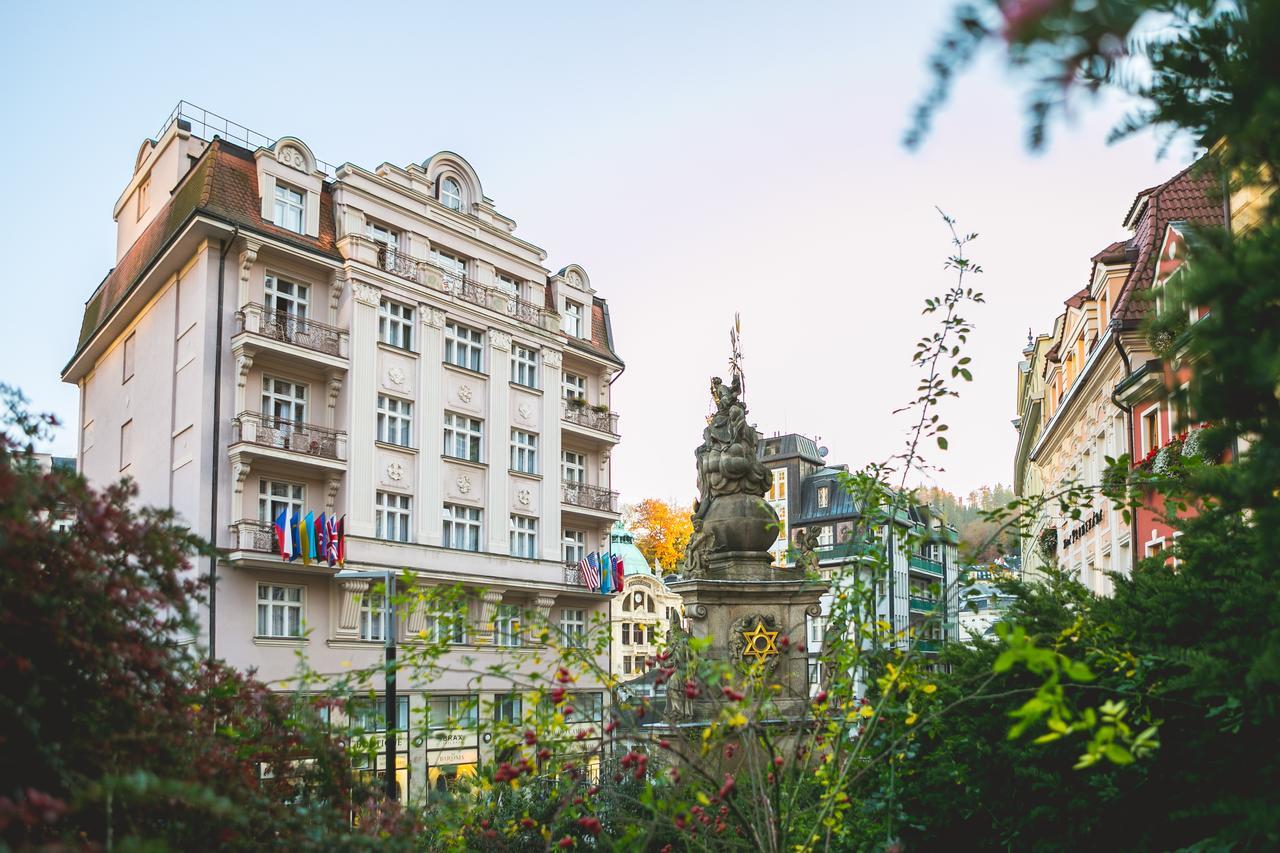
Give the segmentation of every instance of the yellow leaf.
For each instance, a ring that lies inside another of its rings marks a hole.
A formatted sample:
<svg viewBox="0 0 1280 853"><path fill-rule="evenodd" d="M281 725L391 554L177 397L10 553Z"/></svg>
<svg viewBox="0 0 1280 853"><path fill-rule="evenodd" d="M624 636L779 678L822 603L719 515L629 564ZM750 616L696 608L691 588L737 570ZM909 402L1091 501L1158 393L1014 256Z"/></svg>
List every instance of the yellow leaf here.
<svg viewBox="0 0 1280 853"><path fill-rule="evenodd" d="M937 686L934 684L927 684L922 687L922 691L927 694L931 694L937 691Z"/></svg>
<svg viewBox="0 0 1280 853"><path fill-rule="evenodd" d="M909 726L913 725L918 719L918 715L913 712L907 716L905 720L905 724Z"/></svg>

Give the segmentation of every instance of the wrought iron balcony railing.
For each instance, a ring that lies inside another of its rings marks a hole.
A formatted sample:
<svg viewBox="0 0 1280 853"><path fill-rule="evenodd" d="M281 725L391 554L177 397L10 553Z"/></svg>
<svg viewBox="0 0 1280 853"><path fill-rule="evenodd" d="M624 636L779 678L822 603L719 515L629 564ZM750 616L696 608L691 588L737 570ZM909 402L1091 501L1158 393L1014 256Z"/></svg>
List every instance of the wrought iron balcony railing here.
<svg viewBox="0 0 1280 853"><path fill-rule="evenodd" d="M564 503L588 509L612 513L617 513L618 493L601 487L573 481L562 481L562 499Z"/></svg>
<svg viewBox="0 0 1280 853"><path fill-rule="evenodd" d="M377 243L377 264L383 270L415 282L419 282L420 262L397 250L382 243Z"/></svg>
<svg viewBox="0 0 1280 853"><path fill-rule="evenodd" d="M539 326L543 311L538 305L511 294L506 294L506 313L517 320Z"/></svg>
<svg viewBox="0 0 1280 853"><path fill-rule="evenodd" d="M564 583L573 586L582 586L583 582L581 570L577 563L566 563L564 566Z"/></svg>
<svg viewBox="0 0 1280 853"><path fill-rule="evenodd" d="M618 435L618 415L607 410L602 410L585 404L576 405L567 400L563 400L562 405L564 420L577 425L601 431L614 435Z"/></svg>
<svg viewBox="0 0 1280 853"><path fill-rule="evenodd" d="M232 550L253 551L271 553L279 553L279 544L275 534L273 525L255 520L247 519L235 522L230 525L232 536Z"/></svg>
<svg viewBox="0 0 1280 853"><path fill-rule="evenodd" d="M233 443L243 442L265 447L280 449L318 458L340 461L346 461L347 432L251 412L242 412L233 421L234 428Z"/></svg>
<svg viewBox="0 0 1280 853"><path fill-rule="evenodd" d="M236 315L237 333L248 332L324 354L342 358L347 357L347 333L343 330L333 326L287 312L267 308L261 304L251 303L244 306Z"/></svg>

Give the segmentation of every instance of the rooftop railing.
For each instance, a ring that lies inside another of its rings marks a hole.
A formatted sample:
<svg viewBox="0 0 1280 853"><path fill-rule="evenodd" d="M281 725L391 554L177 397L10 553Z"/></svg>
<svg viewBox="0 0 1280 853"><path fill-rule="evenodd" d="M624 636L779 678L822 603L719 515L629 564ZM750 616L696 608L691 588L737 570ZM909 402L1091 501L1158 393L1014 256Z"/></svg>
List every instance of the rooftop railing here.
<svg viewBox="0 0 1280 853"><path fill-rule="evenodd" d="M227 140L250 150L273 146L276 140L182 99L170 113L153 139L159 140L172 122L183 120L190 132L199 139L210 141L216 136ZM336 167L317 158L316 167L330 178L336 176Z"/></svg>

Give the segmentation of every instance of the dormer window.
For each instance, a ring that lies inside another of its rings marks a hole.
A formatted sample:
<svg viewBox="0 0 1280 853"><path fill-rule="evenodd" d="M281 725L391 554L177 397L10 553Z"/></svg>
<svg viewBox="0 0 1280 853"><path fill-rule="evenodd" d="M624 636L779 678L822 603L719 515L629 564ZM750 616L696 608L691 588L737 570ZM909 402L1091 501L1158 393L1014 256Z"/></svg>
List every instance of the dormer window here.
<svg viewBox="0 0 1280 853"><path fill-rule="evenodd" d="M149 192L151 179L149 174L140 184L137 191L137 208L136 217L139 221L149 208Z"/></svg>
<svg viewBox="0 0 1280 853"><path fill-rule="evenodd" d="M441 181L439 193L439 200L447 207L453 210L461 211L463 202L461 187L457 180L451 177L446 177Z"/></svg>
<svg viewBox="0 0 1280 853"><path fill-rule="evenodd" d="M827 508L830 504L830 486L820 486L817 490L817 504L819 508Z"/></svg>
<svg viewBox="0 0 1280 853"><path fill-rule="evenodd" d="M566 300L562 321L563 332L572 337L583 338L583 306L572 301Z"/></svg>
<svg viewBox="0 0 1280 853"><path fill-rule="evenodd" d="M304 193L288 185L277 182L275 188L274 225L300 234L304 232L304 206L305 198Z"/></svg>

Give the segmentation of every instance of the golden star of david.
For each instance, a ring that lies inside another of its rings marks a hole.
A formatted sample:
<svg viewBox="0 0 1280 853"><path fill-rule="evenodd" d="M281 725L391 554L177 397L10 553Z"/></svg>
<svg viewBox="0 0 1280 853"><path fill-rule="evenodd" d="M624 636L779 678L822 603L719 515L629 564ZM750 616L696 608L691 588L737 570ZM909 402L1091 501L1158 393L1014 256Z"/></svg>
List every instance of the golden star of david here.
<svg viewBox="0 0 1280 853"><path fill-rule="evenodd" d="M763 622L758 622L753 630L742 632L746 645L743 654L743 658L754 656L759 661L763 661L766 657L779 654L775 643L779 631L769 631L765 629Z"/></svg>

